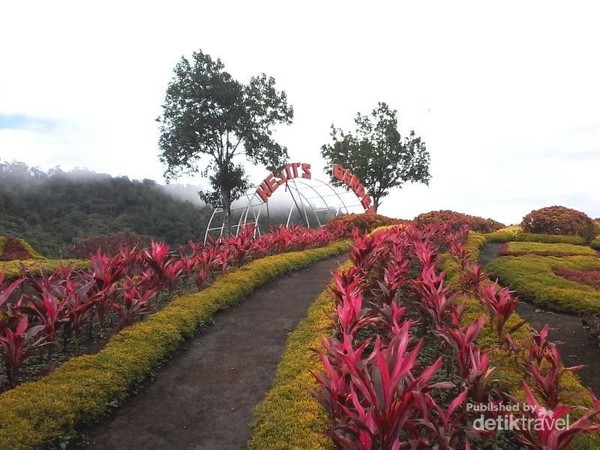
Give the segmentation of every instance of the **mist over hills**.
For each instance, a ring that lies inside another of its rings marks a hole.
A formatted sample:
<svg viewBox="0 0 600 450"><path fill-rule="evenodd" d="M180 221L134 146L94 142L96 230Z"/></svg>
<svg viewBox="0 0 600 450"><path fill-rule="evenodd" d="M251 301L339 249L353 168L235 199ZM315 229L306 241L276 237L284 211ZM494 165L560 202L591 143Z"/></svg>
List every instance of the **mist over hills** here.
<svg viewBox="0 0 600 450"><path fill-rule="evenodd" d="M202 240L212 210L200 202L193 186L161 186L148 178L141 181L97 173L84 169L76 169L67 173L58 168L45 172L18 162L0 162L0 234L25 238L41 253L49 257L68 256L70 246L79 240L96 235L130 231L175 245L183 244L189 240Z"/></svg>

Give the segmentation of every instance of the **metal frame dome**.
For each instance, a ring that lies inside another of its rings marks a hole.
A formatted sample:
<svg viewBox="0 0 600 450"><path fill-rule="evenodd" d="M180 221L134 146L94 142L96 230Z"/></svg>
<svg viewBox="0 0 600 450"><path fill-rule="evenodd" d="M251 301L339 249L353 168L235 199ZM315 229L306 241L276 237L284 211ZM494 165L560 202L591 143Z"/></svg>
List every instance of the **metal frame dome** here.
<svg viewBox="0 0 600 450"><path fill-rule="evenodd" d="M275 193L280 203L282 197L288 196L288 205L284 205L286 212L285 226L300 222L303 226L312 227L324 226L331 218L341 214L348 214L354 212L364 212L364 208L354 193L341 188L337 188L322 180L309 178L290 178L280 185L286 189L278 189ZM248 224L253 224L255 228L255 235L261 235L271 224L271 209L268 204L271 199L263 200L255 187L245 193L232 204L231 213L232 220L231 235L236 235ZM205 241L211 236L223 236L225 229L225 216L223 208L216 208L211 217L205 233Z"/></svg>

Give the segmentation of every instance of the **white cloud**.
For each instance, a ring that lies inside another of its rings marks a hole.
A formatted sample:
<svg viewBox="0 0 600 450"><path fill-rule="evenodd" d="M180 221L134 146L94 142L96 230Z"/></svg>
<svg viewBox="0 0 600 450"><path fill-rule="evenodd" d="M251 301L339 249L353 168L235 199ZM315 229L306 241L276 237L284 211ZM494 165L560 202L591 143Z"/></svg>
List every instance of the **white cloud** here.
<svg viewBox="0 0 600 450"><path fill-rule="evenodd" d="M566 201L595 216L600 216L593 167L600 149L600 86L600 64L596 55L600 32L596 22L599 7L590 2L383 2L232 2L162 1L141 5L130 2L21 1L5 6L0 37L0 114L21 114L51 121L59 126L49 132L0 130L0 159L15 159L44 168L85 166L96 171L160 180L163 170L157 158L157 118L175 62L198 48L223 60L228 70L242 81L262 71L274 76L296 109L295 123L279 132L283 144L289 147L292 159L312 162L315 167L323 165L318 150L327 140L331 122L348 130L357 111L367 112L381 100L398 109L403 130L413 129L425 139L432 158L431 187L408 186L384 200L383 213L407 217L433 209L454 209L514 223L533 208ZM252 171L254 181L262 179L260 168Z"/></svg>

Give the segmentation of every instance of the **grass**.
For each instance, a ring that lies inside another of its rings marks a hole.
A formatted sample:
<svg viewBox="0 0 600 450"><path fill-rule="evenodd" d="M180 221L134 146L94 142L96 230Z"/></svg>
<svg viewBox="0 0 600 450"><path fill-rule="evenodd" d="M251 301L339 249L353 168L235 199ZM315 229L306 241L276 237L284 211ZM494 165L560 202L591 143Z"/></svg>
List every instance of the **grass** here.
<svg viewBox="0 0 600 450"><path fill-rule="evenodd" d="M562 243L523 242L508 242L502 252L503 254L516 256L528 254L534 254L544 256L573 256L577 255L596 256L597 252L593 249L587 246Z"/></svg>

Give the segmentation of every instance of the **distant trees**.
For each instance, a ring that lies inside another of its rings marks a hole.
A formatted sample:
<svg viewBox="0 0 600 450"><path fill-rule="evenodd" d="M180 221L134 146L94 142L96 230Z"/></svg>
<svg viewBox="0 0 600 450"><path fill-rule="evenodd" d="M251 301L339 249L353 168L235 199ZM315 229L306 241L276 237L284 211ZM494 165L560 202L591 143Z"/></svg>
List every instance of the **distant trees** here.
<svg viewBox="0 0 600 450"><path fill-rule="evenodd" d="M411 130L408 136L403 138L398 130L397 111L392 109L384 102L379 102L376 108L368 115L357 114L355 119L356 131L346 133L332 124L331 129L332 143L321 146L321 153L326 162L330 175L334 164L339 164L348 169L360 179L373 200L375 212L379 207L382 200L392 188L400 187L407 182L419 182L427 184L431 177L429 170L430 156L422 139ZM339 183L332 177L334 183Z"/></svg>
<svg viewBox="0 0 600 450"><path fill-rule="evenodd" d="M282 166L288 156L287 149L276 143L272 136L274 126L278 124L291 124L293 117L293 108L288 105L285 92L276 90L274 78L262 74L251 78L247 85L235 80L225 69L220 59L215 60L201 51L193 53L191 61L183 57L174 70L175 74L168 86L162 114L157 120L160 124L160 161L167 166L165 177L169 180L182 174L198 172L209 179L212 190L201 192L202 200L215 207L222 207L225 213L226 233L229 234L231 223L231 204L249 187L243 166L238 161L241 156L255 164L265 165L268 170L274 170Z"/></svg>
<svg viewBox="0 0 600 450"><path fill-rule="evenodd" d="M78 171L74 174L56 170L50 174L30 169L22 163L0 163L0 235L4 235L24 238L43 254L50 257L69 256L72 245L91 236L110 235L125 231L130 231L146 237L165 242L172 246L183 244L190 240L202 240L211 213L210 208L194 206L190 203L177 200L163 191L162 187L150 180L138 181L122 177L114 178L109 175Z"/></svg>

